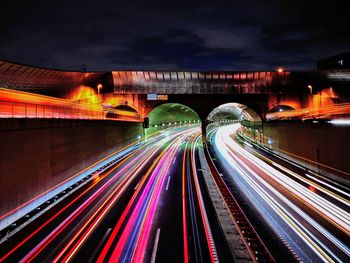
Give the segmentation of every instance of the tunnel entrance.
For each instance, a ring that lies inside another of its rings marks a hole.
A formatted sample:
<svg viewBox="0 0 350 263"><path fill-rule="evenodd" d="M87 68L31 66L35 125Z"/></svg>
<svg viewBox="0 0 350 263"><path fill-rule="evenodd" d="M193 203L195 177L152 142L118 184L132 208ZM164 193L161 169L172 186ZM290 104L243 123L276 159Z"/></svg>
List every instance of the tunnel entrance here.
<svg viewBox="0 0 350 263"><path fill-rule="evenodd" d="M109 118L117 118L122 116L126 118L139 118L140 116L137 110L132 107L128 105L118 105L114 107L110 106L105 106L104 108L107 112L106 117Z"/></svg>
<svg viewBox="0 0 350 263"><path fill-rule="evenodd" d="M240 123L244 132L253 132L255 137L260 137L262 133L262 119L254 110L243 104L237 103L227 103L219 106L215 108L211 111L206 119L205 123L205 127L204 132L207 134L216 127L233 123Z"/></svg>
<svg viewBox="0 0 350 263"><path fill-rule="evenodd" d="M137 110L130 106L125 104L121 105L118 105L114 107L114 109L124 111L136 113L138 113Z"/></svg>
<svg viewBox="0 0 350 263"><path fill-rule="evenodd" d="M178 103L167 103L159 105L155 108L148 114L149 122L148 135L156 131L167 128L174 127L174 126L200 124L201 122L200 118L196 112L189 107L185 105Z"/></svg>
<svg viewBox="0 0 350 263"><path fill-rule="evenodd" d="M294 110L296 109L288 105L278 105L274 107L269 110L267 114L272 113L280 112L285 111Z"/></svg>

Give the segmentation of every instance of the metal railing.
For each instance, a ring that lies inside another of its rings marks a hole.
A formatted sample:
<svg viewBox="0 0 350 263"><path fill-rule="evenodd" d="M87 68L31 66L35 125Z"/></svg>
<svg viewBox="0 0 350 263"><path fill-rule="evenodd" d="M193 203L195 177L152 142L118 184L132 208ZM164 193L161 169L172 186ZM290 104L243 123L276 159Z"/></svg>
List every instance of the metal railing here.
<svg viewBox="0 0 350 263"><path fill-rule="evenodd" d="M62 106L58 106L44 105L28 103L16 102L0 101L0 118L48 118L71 119L107 119L106 114L102 111L98 111L86 109L70 107Z"/></svg>
<svg viewBox="0 0 350 263"><path fill-rule="evenodd" d="M140 115L131 115L130 113L121 111L114 111L112 116L111 114L107 115L108 111L103 110L103 108L93 104L87 104L79 103L63 99L45 96L36 94L4 89L0 89L0 118L45 118L68 119L83 119L106 120L131 121L140 121Z"/></svg>

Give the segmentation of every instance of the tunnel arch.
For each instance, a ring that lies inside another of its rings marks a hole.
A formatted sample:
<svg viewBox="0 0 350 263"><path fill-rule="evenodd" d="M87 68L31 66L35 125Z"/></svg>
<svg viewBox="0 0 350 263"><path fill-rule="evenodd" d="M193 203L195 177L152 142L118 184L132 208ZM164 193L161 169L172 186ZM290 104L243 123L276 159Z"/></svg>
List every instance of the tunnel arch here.
<svg viewBox="0 0 350 263"><path fill-rule="evenodd" d="M295 110L295 108L289 105L283 104L279 104L281 105L277 105L271 108L268 112L268 114L270 113L283 112L281 111L291 110Z"/></svg>
<svg viewBox="0 0 350 263"><path fill-rule="evenodd" d="M165 103L158 106L151 110L148 114L149 122L149 126L151 127L163 125L171 125L189 123L200 123L201 121L199 116L192 108L180 103Z"/></svg>
<svg viewBox="0 0 350 263"><path fill-rule="evenodd" d="M119 105L112 107L116 110L119 110L131 112L139 114L137 113L139 113L137 109L134 107L127 104L119 104Z"/></svg>
<svg viewBox="0 0 350 263"><path fill-rule="evenodd" d="M239 103L225 103L213 109L208 115L206 119L207 124L208 123L218 122L221 120L237 120L241 122L243 121L256 122L261 122L262 120L260 116L254 110L243 104Z"/></svg>
<svg viewBox="0 0 350 263"><path fill-rule="evenodd" d="M108 118L118 118L122 117L126 118L139 119L140 117L138 110L131 106L126 104L119 104L121 105L105 107L103 108L107 111L106 116Z"/></svg>
<svg viewBox="0 0 350 263"><path fill-rule="evenodd" d="M225 103L213 109L208 115L206 119L205 124L202 131L206 134L211 130L216 127L222 125L228 124L234 122L239 122L244 129L253 130L254 132L261 133L262 125L262 120L258 113L249 107L243 104L239 103Z"/></svg>

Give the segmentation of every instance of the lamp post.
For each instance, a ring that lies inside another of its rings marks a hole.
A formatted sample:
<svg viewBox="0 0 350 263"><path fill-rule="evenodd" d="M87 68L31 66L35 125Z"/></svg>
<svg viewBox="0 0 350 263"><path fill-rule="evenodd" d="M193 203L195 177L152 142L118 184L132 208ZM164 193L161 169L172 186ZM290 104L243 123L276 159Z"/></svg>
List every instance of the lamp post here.
<svg viewBox="0 0 350 263"><path fill-rule="evenodd" d="M312 97L313 89L312 85L309 84L307 87L309 89L311 97L312 103L312 115L313 115L315 111L315 107L314 102Z"/></svg>
<svg viewBox="0 0 350 263"><path fill-rule="evenodd" d="M313 89L312 85L308 85L307 87L309 88L310 92L311 96L312 94L312 89Z"/></svg>
<svg viewBox="0 0 350 263"><path fill-rule="evenodd" d="M102 90L103 86L100 82L97 86L98 95L99 93L100 95L101 88Z"/></svg>

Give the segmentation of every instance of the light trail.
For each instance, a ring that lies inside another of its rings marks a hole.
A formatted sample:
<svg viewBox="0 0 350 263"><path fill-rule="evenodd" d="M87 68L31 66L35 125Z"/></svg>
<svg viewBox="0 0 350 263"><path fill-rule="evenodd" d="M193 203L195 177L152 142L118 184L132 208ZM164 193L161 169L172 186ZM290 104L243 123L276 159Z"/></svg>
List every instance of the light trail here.
<svg viewBox="0 0 350 263"><path fill-rule="evenodd" d="M339 103L341 104L323 105L319 104L312 107L303 108L299 109L291 110L285 110L280 112L268 113L266 117L268 121L269 120L279 120L300 119L304 120L311 119L332 119L337 116L348 116L350 113L350 103ZM336 120L332 120L331 123L337 124L337 122L342 123L349 124L349 120L347 118L346 121ZM315 95L318 96L320 95Z"/></svg>
<svg viewBox="0 0 350 263"><path fill-rule="evenodd" d="M193 129L177 136L179 137L168 145L153 163L145 175L119 220L97 261L98 262L104 261L109 250L113 251L108 261L115 262L119 260L124 261L139 262L143 260L145 254L146 246L148 242L153 220L158 204L159 199L164 185L167 173L175 155L182 143L194 130ZM117 234L121 234L112 250L112 245L115 241ZM128 214L130 219L126 220ZM124 225L123 229L120 228Z"/></svg>
<svg viewBox="0 0 350 263"><path fill-rule="evenodd" d="M87 193L97 185L100 180L95 180L93 184L83 192L80 194L69 203L63 207L63 208L47 221L29 235L25 238L11 250L7 253L1 258L0 257L0 262L2 262L6 260L9 256L26 243L40 231L50 223L64 212L76 202L86 195ZM118 165L112 171L119 167L122 163L126 161L128 159L125 159ZM130 155L129 158L131 157Z"/></svg>
<svg viewBox="0 0 350 263"><path fill-rule="evenodd" d="M105 110L103 108L99 103L87 103L75 102L71 100L53 97L32 93L9 89L0 88L0 118L48 118L71 119L94 119L103 120L128 121L139 122L140 118L139 114L122 110L111 109ZM114 117L108 117L107 113L112 113Z"/></svg>
<svg viewBox="0 0 350 263"><path fill-rule="evenodd" d="M188 145L187 141L184 147L184 152L182 162L182 212L183 232L183 242L184 258L184 262L187 263L189 262L189 256L188 237L187 217L186 198L186 168L186 150Z"/></svg>
<svg viewBox="0 0 350 263"><path fill-rule="evenodd" d="M44 239L31 250L23 260L24 261L29 260L39 254L43 249L49 245L51 241L60 234L64 232L63 230L69 226L69 222L73 222L76 217L80 214L83 214L84 209L95 202L96 204L97 197L103 193L101 192L108 190L110 186L118 185L118 182L122 182L132 170L133 166L135 165L135 169L141 165L143 160L148 160L145 158L151 154L155 154L151 147L161 147L163 143L170 139L170 138L158 133L154 136L151 136L147 142L139 147L140 148L127 157L114 167L107 173L102 176L97 174L94 176L95 178L90 186L62 208L52 217L23 238L22 240L0 258L0 262L4 261L19 249L25 247L27 243L31 240L43 230L49 226L53 221L60 217L70 209L75 204L84 198L88 198L85 202L62 222L61 225L54 230ZM116 171L121 165L125 165L124 167L110 178L102 186L101 183L102 179L106 178ZM139 156L142 151L145 153L140 155L146 159L140 158L133 158L137 153ZM90 192L97 187L98 185L99 187L96 192L89 197ZM102 163L109 160L110 155L101 161ZM139 142L135 142L134 145Z"/></svg>
<svg viewBox="0 0 350 263"><path fill-rule="evenodd" d="M295 241L290 245L300 252L301 256L308 257L302 251L306 249L300 244L306 244L322 261L329 262L335 261L339 262L350 257L350 250L344 236L349 238L350 228L349 200L335 193L334 189L328 188L327 189L304 177L297 174L265 157L263 161L255 156L251 153L252 149L247 150L243 148L232 139L231 135L238 131L239 125L231 125L224 127L218 128L215 138L214 144L217 152L223 157L224 162L232 169L239 173L239 177L231 177L234 181L242 183L246 185L246 189L251 189L259 198L250 194L246 193L246 196L250 195L250 200L254 200L260 202L265 202L276 215L295 233L296 233L302 242ZM281 231L282 224L277 220L269 223L273 225L278 225L282 236L287 235L286 240L293 239L289 231ZM343 235L331 232L330 227L327 222L336 227ZM256 205L261 214L266 218L263 209ZM306 186L311 186L318 190L317 192L312 191ZM313 219L314 213L320 217Z"/></svg>
<svg viewBox="0 0 350 263"><path fill-rule="evenodd" d="M194 138L194 142L192 142L191 146L191 165L193 177L195 184L196 194L201 214L201 217L204 228L206 238L208 247L208 250L210 254L210 261L213 262L218 262L218 259L215 245L208 218L200 187L198 180L197 167L196 168L195 154L195 150L198 146L198 142L201 134L200 133L195 137Z"/></svg>
<svg viewBox="0 0 350 263"><path fill-rule="evenodd" d="M174 128L166 132L153 136L146 142L138 146L136 150L118 163L104 172L95 174L91 181L68 199L68 201L48 210L53 216L42 223L38 219L26 227L34 229L27 232L25 227L20 233L24 238L18 243L5 243L10 249L1 253L0 261L33 262L43 261L56 262L73 262L86 257L85 251L95 245L94 237L99 237L100 233L106 233L106 228L111 229L103 237L104 242L99 242L96 248L92 250L95 262L143 262L151 259L150 245L154 240L157 231L161 226L165 233L172 231L164 227L169 224L162 221L164 211L159 209L164 201L178 198L179 202L183 202L182 210L174 220L179 220L179 230L183 228L183 247L180 242L177 250L185 262L189 262L197 249L198 260L209 260L213 262L218 262L218 257L205 206L197 173L196 153L200 132L200 127L186 127L184 128ZM184 192L168 191L170 179L174 185L174 189L178 187L183 188ZM159 253L163 257L164 245L160 238ZM183 173L173 173L182 166ZM15 241L16 235L9 240ZM176 162L180 157L183 162ZM193 238L196 231L196 242ZM156 253L151 258L156 259ZM107 162L108 158L101 162Z"/></svg>
<svg viewBox="0 0 350 263"><path fill-rule="evenodd" d="M87 239L91 232L114 204L125 190L131 182L133 180L143 167L145 167L150 160L152 156L154 156L157 151L161 148L164 143L168 139L166 138L156 144L150 151L146 153L142 160L139 160L139 165L129 166L125 167L125 171L124 170L120 171L121 174L126 171L131 175L126 177L127 181L124 186L124 182L118 184L118 188L122 187L122 191L117 193L119 194L108 204L108 207L103 210L103 213L99 213L103 206L100 206L96 211L92 217L91 216L84 226L74 237L65 247L55 259L54 262L59 262L60 258L65 252L72 244L74 240L78 237L82 229L85 229L90 221L96 216L97 217L93 223L92 227L87 228L86 232L82 235L78 241L71 249L63 259L64 262L71 260L74 255L86 239ZM109 195L108 200L112 198L114 193Z"/></svg>
<svg viewBox="0 0 350 263"><path fill-rule="evenodd" d="M106 190L121 177L124 177L121 182L118 182L118 186L108 198L99 207L92 217L89 217L88 221L84 225L61 252L58 257L60 257L78 236L87 226L89 222L91 222L101 209L102 209L118 190L120 190L117 195L113 200L113 202L110 202L108 207L110 207L117 199L134 177L125 176L125 173L131 168L131 174L135 171L139 171L142 167L142 165L137 165L133 166L134 162L131 162L122 169L117 173L101 187L91 196L76 210L40 243L24 258L23 257L22 262L30 262L47 246L61 233L81 214L85 211L90 204L98 198L101 198L101 194ZM146 155L146 160L152 156L150 155L156 153L153 150L147 157ZM59 259L56 257L55 261ZM104 215L107 210L102 214Z"/></svg>
<svg viewBox="0 0 350 263"><path fill-rule="evenodd" d="M18 218L17 214L26 214L34 209L40 204L44 203L48 199L47 196L53 196L77 182L92 172L102 167L115 158L124 154L128 152L132 152L140 146L146 142L142 139L140 139L123 147L119 150L115 151L97 162L94 163L84 169L62 181L27 201L13 209L0 216L0 222L7 220L12 217ZM160 135L158 131L152 135L152 140L158 139Z"/></svg>

